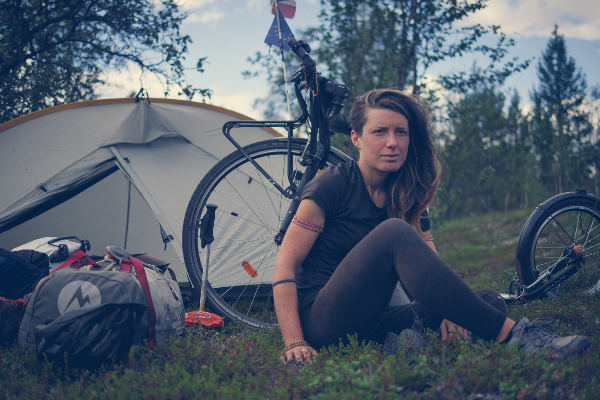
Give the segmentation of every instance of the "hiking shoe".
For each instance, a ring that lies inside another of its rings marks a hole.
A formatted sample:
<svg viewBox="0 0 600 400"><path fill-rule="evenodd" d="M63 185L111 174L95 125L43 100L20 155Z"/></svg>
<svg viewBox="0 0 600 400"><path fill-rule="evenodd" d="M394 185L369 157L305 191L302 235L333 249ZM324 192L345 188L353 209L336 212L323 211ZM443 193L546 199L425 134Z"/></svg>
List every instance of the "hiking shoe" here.
<svg viewBox="0 0 600 400"><path fill-rule="evenodd" d="M418 352L427 346L425 336L420 331L413 329L406 329L397 334L390 331L387 335L382 350L383 355L386 357L393 354L397 354L401 351L404 352L406 360L410 363L415 362Z"/></svg>
<svg viewBox="0 0 600 400"><path fill-rule="evenodd" d="M552 358L563 358L569 355L578 354L586 350L591 344L587 337L580 335L565 336L561 337L540 325L548 325L548 321L536 323L536 320L532 323L526 318L522 318L514 327L512 331L512 338L508 341L508 345L515 347L527 354L535 353L543 349L548 349Z"/></svg>

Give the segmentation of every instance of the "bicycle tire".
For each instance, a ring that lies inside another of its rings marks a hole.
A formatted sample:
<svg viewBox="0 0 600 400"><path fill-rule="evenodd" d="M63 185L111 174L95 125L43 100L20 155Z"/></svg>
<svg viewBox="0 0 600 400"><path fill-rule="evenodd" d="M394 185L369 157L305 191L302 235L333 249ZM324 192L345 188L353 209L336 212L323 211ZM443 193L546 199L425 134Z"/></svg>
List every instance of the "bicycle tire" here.
<svg viewBox="0 0 600 400"><path fill-rule="evenodd" d="M557 287L552 289L553 293L565 294L572 291L600 292L600 205L599 200L583 191L576 191L556 195L542 203L528 218L521 232L517 246L517 272L521 283L528 285L534 282L541 273L554 266L559 261L576 245L583 245L582 254L584 262L580 270Z"/></svg>
<svg viewBox="0 0 600 400"><path fill-rule="evenodd" d="M290 200L284 197L244 156L240 151L235 151L220 161L206 174L193 193L185 214L183 235L183 249L186 268L194 286L200 288L202 279L202 263L204 252L200 245L199 232L200 221L206 204L217 204L214 228L214 241L211 245L206 294L206 301L213 311L231 319L239 321L252 327L266 327L277 326L272 297L271 281L275 257L279 249L274 240L282 217L286 213ZM279 138L259 142L243 147L244 151L262 167L285 189L289 184L287 174L287 154L288 138ZM294 170L304 171L297 161L306 144L306 139L293 138L291 142L291 148L294 159ZM337 149L332 148L326 165L350 161L349 157ZM248 271L243 262L248 263L256 272Z"/></svg>

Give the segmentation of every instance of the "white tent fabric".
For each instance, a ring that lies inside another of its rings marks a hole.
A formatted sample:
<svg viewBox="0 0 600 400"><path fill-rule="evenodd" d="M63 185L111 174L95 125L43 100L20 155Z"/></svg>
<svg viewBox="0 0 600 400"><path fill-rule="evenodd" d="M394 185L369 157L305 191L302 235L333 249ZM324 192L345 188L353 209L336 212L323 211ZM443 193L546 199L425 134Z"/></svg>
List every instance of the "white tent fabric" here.
<svg viewBox="0 0 600 400"><path fill-rule="evenodd" d="M11 248L39 237L75 235L92 242L94 252L99 255L105 245L124 245L125 230L128 225L127 247L131 251L147 251L172 263L179 281L187 280L183 261L181 234L186 207L193 191L206 172L220 159L235 149L220 132L225 121L248 118L231 111L199 103L162 99L137 102L132 98L74 103L45 110L21 117L0 126L0 247ZM277 133L269 129L244 128L235 130L234 135L242 145L271 138ZM165 251L158 224L172 239ZM135 187L128 202L129 182ZM130 205L129 225L126 208Z"/></svg>

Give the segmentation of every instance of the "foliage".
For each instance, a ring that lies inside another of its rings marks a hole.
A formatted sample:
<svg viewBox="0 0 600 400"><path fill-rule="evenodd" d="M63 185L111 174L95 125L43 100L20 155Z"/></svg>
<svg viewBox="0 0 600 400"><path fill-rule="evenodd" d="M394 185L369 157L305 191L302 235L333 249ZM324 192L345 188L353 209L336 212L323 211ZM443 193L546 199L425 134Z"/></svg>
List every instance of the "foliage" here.
<svg viewBox="0 0 600 400"><path fill-rule="evenodd" d="M278 359L282 338L277 330L252 331L229 322L221 331L187 327L185 336L160 345L153 350L146 347L134 347L124 363L94 371L61 370L36 359L32 349L22 350L15 346L0 350L0 391L3 399L162 399L216 398L239 399L395 399L400 398L423 399L547 399L564 398L597 399L600 393L600 340L597 311L600 307L598 296L554 300L546 299L510 307L509 312L513 317L551 317L557 320L555 327L562 335L575 332L589 335L593 345L583 355L562 360L550 360L541 355L526 355L506 346L480 341L442 343L434 332L429 334L427 347L419 352L410 365L402 353L384 358L377 343L364 344L351 339L347 345L334 346L320 352L316 362L306 366L283 366ZM501 290L506 288L514 272L514 249L519 230L529 210L507 213L496 213L433 224L439 253L475 288L489 287Z"/></svg>
<svg viewBox="0 0 600 400"><path fill-rule="evenodd" d="M437 205L447 217L523 207L534 204L556 193L583 188L598 195L600 186L600 146L594 138L585 76L568 55L564 39L555 28L538 65L538 86L532 93L533 108L527 115L521 110L519 97L515 92L507 105L502 91L495 85L483 82L474 84L454 101L448 101L448 119L440 134L440 153L443 170Z"/></svg>
<svg viewBox="0 0 600 400"><path fill-rule="evenodd" d="M441 133L440 138L443 144L440 156L443 172L438 195L438 206L447 218L466 214L519 208L541 201L545 194L536 182L538 176L533 137L530 133L528 119L521 113L519 96L515 91L508 104L503 93L492 86L481 83L454 102L449 102L448 130Z"/></svg>
<svg viewBox="0 0 600 400"><path fill-rule="evenodd" d="M38 109L67 102L93 98L97 87L102 84L100 73L106 69L123 66L127 62L133 62L143 70L155 73L165 78L167 83L180 87L182 93L190 98L197 94L206 96L211 93L206 89L196 89L186 84L183 79L185 54L191 41L190 36L181 34L180 25L186 16L173 0L154 1L150 0L5 0L0 3L0 91L0 123ZM201 71L203 58L197 62L197 68Z"/></svg>
<svg viewBox="0 0 600 400"><path fill-rule="evenodd" d="M541 155L541 179L548 192L560 192L578 186L583 186L591 175L590 162L599 155L596 151L592 151L589 146L592 129L589 113L582 108L587 89L585 75L577 67L574 59L568 55L564 37L558 33L558 28L556 25L537 68L539 81L539 87L532 92L532 100L535 105L533 131L538 146L537 153Z"/></svg>
<svg viewBox="0 0 600 400"><path fill-rule="evenodd" d="M319 19L321 25L296 35L317 48L312 52L318 60L320 68L333 79L346 84L350 88L349 105L352 99L370 89L384 87L403 89L427 97L431 96L426 75L434 65L470 54L486 57L491 61L485 70L450 73L439 78L441 84L448 89L466 90L473 83L481 81L500 83L510 74L528 67L528 61L520 62L516 59L504 62L507 51L515 42L500 32L500 26L465 25L466 19L486 6L486 0L468 1L431 0L321 0L322 8ZM281 76L277 67L278 55L273 52L270 57L258 53L250 61L261 66L272 84L272 93L281 102ZM277 104L270 95L269 110Z"/></svg>
<svg viewBox="0 0 600 400"><path fill-rule="evenodd" d="M484 71L474 71L470 73L454 73L440 77L441 82L447 89L466 88L473 81L501 82L513 71L526 67L528 63L517 63L515 59L504 65L502 71L495 68L494 64L500 63L513 42L500 32L500 26L465 25L466 19L486 6L486 0L463 2L439 0L402 0L384 1L322 0L320 45L318 50L319 60L325 64L332 75L348 84L352 89L352 94L357 95L375 87L391 87L409 91L418 95L426 87L425 76L433 65L471 53L489 57L492 64Z"/></svg>

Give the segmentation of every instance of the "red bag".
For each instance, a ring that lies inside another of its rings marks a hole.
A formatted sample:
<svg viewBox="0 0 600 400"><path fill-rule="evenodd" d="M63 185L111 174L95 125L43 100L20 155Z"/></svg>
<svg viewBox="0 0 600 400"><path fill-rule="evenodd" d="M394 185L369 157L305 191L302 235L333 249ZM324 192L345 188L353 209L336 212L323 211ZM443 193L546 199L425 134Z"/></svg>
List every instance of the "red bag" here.
<svg viewBox="0 0 600 400"><path fill-rule="evenodd" d="M185 326L191 326L196 324L200 324L207 327L219 328L224 326L224 322L222 317L218 315L211 313L203 311L192 311L185 314Z"/></svg>

